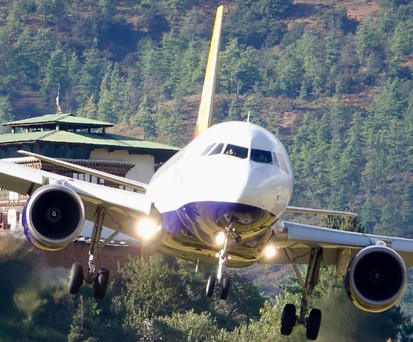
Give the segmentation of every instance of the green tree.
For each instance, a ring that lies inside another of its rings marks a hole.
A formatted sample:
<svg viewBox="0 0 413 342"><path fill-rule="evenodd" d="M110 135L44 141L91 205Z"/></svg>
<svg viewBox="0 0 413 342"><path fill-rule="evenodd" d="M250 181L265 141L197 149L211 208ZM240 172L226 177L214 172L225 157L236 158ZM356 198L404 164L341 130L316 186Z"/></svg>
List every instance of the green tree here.
<svg viewBox="0 0 413 342"><path fill-rule="evenodd" d="M260 79L257 62L255 58L255 49L238 44L237 39L232 39L222 52L220 56L220 71L218 75L218 84L220 90L229 94L236 94L237 98L241 94L253 89L254 86Z"/></svg>
<svg viewBox="0 0 413 342"><path fill-rule="evenodd" d="M324 73L324 48L322 42L314 30L305 30L303 36L299 39L296 53L302 58L302 64L304 73L300 91L300 98L308 98L308 96L320 96L324 91L324 82L325 78Z"/></svg>
<svg viewBox="0 0 413 342"><path fill-rule="evenodd" d="M413 212L411 209L413 202L413 185L406 179L403 183L403 190L401 198L402 200L402 204L400 210L400 218L405 232L410 235L411 228L413 227Z"/></svg>
<svg viewBox="0 0 413 342"><path fill-rule="evenodd" d="M47 99L53 98L57 91L59 84L60 86L60 93L63 97L69 86L70 80L68 74L68 65L66 55L61 46L57 46L55 50L51 53L50 58L47 64L43 70L44 75L41 81L41 92L44 98Z"/></svg>
<svg viewBox="0 0 413 342"><path fill-rule="evenodd" d="M377 23L373 19L369 18L360 24L357 30L356 37L357 54L361 64L367 67L368 75L374 77L377 73L381 71L383 59L385 55L384 52L384 47L382 41L382 33Z"/></svg>
<svg viewBox="0 0 413 342"><path fill-rule="evenodd" d="M20 83L25 83L31 85L37 83L42 70L46 64L52 51L54 50L53 41L50 30L48 29L40 29L36 32L26 28L22 32L18 37L16 44L15 42L14 50L15 58L12 62L12 66L10 71L12 71L18 79Z"/></svg>
<svg viewBox="0 0 413 342"><path fill-rule="evenodd" d="M363 124L363 116L359 113L355 113L351 122L351 126L346 135L344 151L338 155L339 161L335 168L337 172L332 176L337 178L333 181L337 183L337 196L344 197L342 202L340 204L341 210L343 204L348 205L351 198L357 193L362 182L362 172L365 162L363 152L364 147ZM335 194L330 195L334 198Z"/></svg>
<svg viewBox="0 0 413 342"><path fill-rule="evenodd" d="M5 123L13 120L12 107L9 98L6 96L0 96L0 123Z"/></svg>
<svg viewBox="0 0 413 342"><path fill-rule="evenodd" d="M177 98L174 108L169 108L164 105L158 106L156 113L156 123L157 131L159 135L159 140L165 143L170 144L174 146L181 146L185 143L182 138L185 133L185 127L184 122L182 118L179 114L179 108L178 106L180 101Z"/></svg>
<svg viewBox="0 0 413 342"><path fill-rule="evenodd" d="M107 66L106 71L101 83L99 97L97 115L98 119L105 121L111 122L115 122L119 121L122 117L123 104L125 100L124 93L124 88L125 80L120 74L119 66L116 63L113 67L109 65Z"/></svg>
<svg viewBox="0 0 413 342"><path fill-rule="evenodd" d="M72 52L71 56L67 60L67 75L68 79L66 81L67 85L67 89L65 89L65 93L64 102L68 108L78 108L77 99L76 88L79 81L79 77L81 66L78 58L76 53Z"/></svg>
<svg viewBox="0 0 413 342"><path fill-rule="evenodd" d="M399 209L392 198L386 198L385 203L382 210L380 221L380 231L378 228L376 232L383 234L389 234L397 236L402 236L403 226L402 221L400 215Z"/></svg>
<svg viewBox="0 0 413 342"><path fill-rule="evenodd" d="M201 93L201 89L199 85L202 83L204 75L201 68L201 59L199 53L199 48L196 43L190 42L187 48L182 52L180 57L176 55L178 64L174 69L178 74L178 78L175 91L178 97Z"/></svg>
<svg viewBox="0 0 413 342"><path fill-rule="evenodd" d="M35 0L35 4L38 12L44 16L44 20L49 20L53 23L59 22L59 20L63 15L65 12L65 6L67 3L67 1L59 0Z"/></svg>
<svg viewBox="0 0 413 342"><path fill-rule="evenodd" d="M86 341L90 342L99 341L99 336L102 330L102 325L98 318L101 313L101 309L99 309L97 302L90 298L85 298L82 296L80 296L77 307L73 315L72 322L69 333L66 339L70 342L80 342Z"/></svg>
<svg viewBox="0 0 413 342"><path fill-rule="evenodd" d="M229 330L231 330L240 324L247 324L253 319L257 319L260 314L260 309L264 304L264 299L254 285L246 278L235 273L229 273L228 275L231 279L231 292L226 301L219 299L213 298L213 302L211 304L211 308L219 326Z"/></svg>
<svg viewBox="0 0 413 342"><path fill-rule="evenodd" d="M85 106L82 107L77 110L77 115L81 117L86 117L92 119L96 119L97 117L97 107L93 94L89 97L89 98Z"/></svg>
<svg viewBox="0 0 413 342"><path fill-rule="evenodd" d="M142 127L144 132L144 138L145 140L156 137L157 135L155 116L155 113L153 109L153 105L150 100L149 96L144 96L139 106L138 111L133 119L133 123L138 126Z"/></svg>
<svg viewBox="0 0 413 342"><path fill-rule="evenodd" d="M136 312L140 312L149 318L160 316L169 315L175 312L179 312L183 309L180 305L185 294L185 285L175 270L160 260L153 257L148 261L144 259L129 259L122 267L119 272L124 288L123 295L119 298L126 311L126 320L132 320ZM141 281L145 278L145 282Z"/></svg>
<svg viewBox="0 0 413 342"><path fill-rule="evenodd" d="M362 223L364 227L365 227L367 232L371 232L376 224L379 222L380 215L380 211L373 199L371 195L372 194L368 194L366 199L362 207L361 211Z"/></svg>
<svg viewBox="0 0 413 342"><path fill-rule="evenodd" d="M228 113L228 119L231 121L240 121L242 118L241 111L241 107L240 100L238 97L234 97L231 102L229 106Z"/></svg>
<svg viewBox="0 0 413 342"><path fill-rule="evenodd" d="M259 48L264 45L273 46L280 42L287 29L285 22L279 19L286 14L288 10L292 8L292 2L289 0L260 0L255 2L245 1L236 1L236 6L229 16L227 26L231 36L243 44Z"/></svg>
<svg viewBox="0 0 413 342"><path fill-rule="evenodd" d="M286 47L281 53L276 63L276 85L280 92L280 93L292 98L296 98L299 93L301 87L303 76L303 64L301 56L296 52L297 46L297 42Z"/></svg>
<svg viewBox="0 0 413 342"><path fill-rule="evenodd" d="M413 37L413 19L407 21L399 22L398 23L394 31L390 44L390 49L396 59L401 59L407 57L412 53Z"/></svg>
<svg viewBox="0 0 413 342"><path fill-rule="evenodd" d="M166 316L161 319L162 322L166 324L169 329L164 332L166 333L162 339L168 341L189 341L187 342L196 341L219 341L220 331L211 315L205 312L198 314L191 310L184 313L174 313L170 316Z"/></svg>
<svg viewBox="0 0 413 342"><path fill-rule="evenodd" d="M99 99L99 91L102 81L103 76L107 70L107 62L105 58L101 56L101 54L95 45L94 47L90 48L83 53L84 63L83 63L79 73L79 77L77 85L77 96L78 104L82 106L87 102L91 95L93 95L95 99ZM107 80L110 78L107 76Z"/></svg>

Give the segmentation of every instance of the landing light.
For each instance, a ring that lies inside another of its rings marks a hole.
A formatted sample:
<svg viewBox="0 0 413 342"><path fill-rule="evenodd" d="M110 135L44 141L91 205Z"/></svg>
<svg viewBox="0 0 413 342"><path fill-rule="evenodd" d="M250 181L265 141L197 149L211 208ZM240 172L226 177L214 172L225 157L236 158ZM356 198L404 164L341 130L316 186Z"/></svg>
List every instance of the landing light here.
<svg viewBox="0 0 413 342"><path fill-rule="evenodd" d="M215 245L219 246L223 246L225 242L226 238L226 236L225 232L222 231L217 234L216 233L215 240Z"/></svg>
<svg viewBox="0 0 413 342"><path fill-rule="evenodd" d="M160 227L155 221L150 218L144 218L140 220L139 220L137 224L137 233L139 237L146 241L150 240L159 232L160 228Z"/></svg>
<svg viewBox="0 0 413 342"><path fill-rule="evenodd" d="M264 252L265 258L270 259L272 259L277 253L277 251L276 247L272 245L269 245L264 248Z"/></svg>

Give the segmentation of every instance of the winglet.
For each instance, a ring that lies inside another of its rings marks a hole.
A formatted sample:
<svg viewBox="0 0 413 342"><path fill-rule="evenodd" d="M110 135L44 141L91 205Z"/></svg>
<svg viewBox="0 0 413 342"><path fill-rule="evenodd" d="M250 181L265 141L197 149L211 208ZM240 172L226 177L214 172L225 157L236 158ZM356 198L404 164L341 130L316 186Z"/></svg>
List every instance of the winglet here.
<svg viewBox="0 0 413 342"><path fill-rule="evenodd" d="M214 107L214 100L216 83L218 64L220 45L221 39L223 12L224 6L220 5L217 9L213 33L210 48L207 66L205 76L201 99L195 131L195 136L197 136L211 126Z"/></svg>

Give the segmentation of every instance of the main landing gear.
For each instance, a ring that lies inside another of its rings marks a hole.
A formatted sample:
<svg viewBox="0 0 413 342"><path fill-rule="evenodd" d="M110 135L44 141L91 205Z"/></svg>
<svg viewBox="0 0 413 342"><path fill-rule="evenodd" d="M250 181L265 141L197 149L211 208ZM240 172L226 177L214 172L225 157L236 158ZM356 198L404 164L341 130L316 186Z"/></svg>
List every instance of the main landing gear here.
<svg viewBox="0 0 413 342"><path fill-rule="evenodd" d="M284 335L290 335L295 325L299 324L306 326L306 336L308 340L316 340L320 329L322 315L320 309L312 309L307 318L308 308L308 299L318 281L320 265L322 254L321 249L316 249L311 252L305 283L303 280L299 271L295 265L293 264L294 269L302 287L302 297L299 317L296 314L296 308L294 304L286 304L283 311L281 319L281 327L280 332Z"/></svg>
<svg viewBox="0 0 413 342"><path fill-rule="evenodd" d="M83 284L85 283L94 287L94 299L103 299L106 293L109 281L109 271L103 267L96 271L96 261L102 246L105 243L101 243L102 228L105 212L103 208L98 208L96 211L96 219L93 230L89 251L88 271L86 275L84 275L83 266L79 263L74 263L72 266L68 286L68 292L71 294L77 294L80 290ZM112 235L111 237L106 240L112 239Z"/></svg>
<svg viewBox="0 0 413 342"><path fill-rule="evenodd" d="M208 281L206 287L206 294L209 298L213 295L215 287L217 286L221 287L220 299L227 299L230 287L231 279L223 276L223 269L226 261L228 257L228 246L236 242L239 237L234 228L232 221L229 226L225 230L225 239L223 248L218 252L218 261L217 274L213 273L209 276Z"/></svg>

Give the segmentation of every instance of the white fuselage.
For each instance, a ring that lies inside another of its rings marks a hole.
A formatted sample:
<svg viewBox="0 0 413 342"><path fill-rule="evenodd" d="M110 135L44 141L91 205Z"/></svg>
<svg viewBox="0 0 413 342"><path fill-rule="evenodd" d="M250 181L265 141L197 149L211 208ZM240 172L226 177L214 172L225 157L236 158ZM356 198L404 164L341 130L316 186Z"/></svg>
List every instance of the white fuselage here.
<svg viewBox="0 0 413 342"><path fill-rule="evenodd" d="M235 260L238 254L240 262L248 247L252 249L247 261L259 258L263 245L267 243L271 235L271 227L287 207L291 197L293 185L293 174L287 152L279 140L268 131L256 125L245 122L227 122L213 126L197 137L160 168L151 180L147 191L156 207L164 218L164 229L169 233L164 244L171 247L170 254L174 254L174 246L183 244L188 246L188 259L200 258L195 255L202 245L200 254L210 253L216 249L212 237L218 232L224 230L232 220L239 239L231 246ZM189 254L190 246L194 250Z"/></svg>

